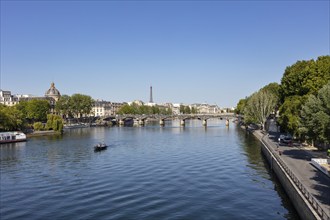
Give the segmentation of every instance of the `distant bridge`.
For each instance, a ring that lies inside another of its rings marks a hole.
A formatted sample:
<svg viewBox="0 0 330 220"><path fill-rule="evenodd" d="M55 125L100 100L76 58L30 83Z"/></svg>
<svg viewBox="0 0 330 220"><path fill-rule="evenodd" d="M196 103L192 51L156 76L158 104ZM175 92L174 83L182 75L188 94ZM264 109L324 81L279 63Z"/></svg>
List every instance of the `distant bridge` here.
<svg viewBox="0 0 330 220"><path fill-rule="evenodd" d="M148 119L151 120L158 120L160 125L164 127L165 121L166 120L173 120L177 119L180 120L180 124L181 126L185 126L185 122L186 120L195 119L201 120L203 124L203 126L207 126L207 120L211 118L215 118L224 119L226 120L226 125L229 125L229 119L236 118L236 115L233 113L221 113L219 114L191 114L169 115L161 115L157 114L145 115L138 115L130 114L111 116L106 116L100 117L101 120L106 121L115 121L119 125L124 125L125 121L132 120L133 120L137 121L139 125L143 126Z"/></svg>

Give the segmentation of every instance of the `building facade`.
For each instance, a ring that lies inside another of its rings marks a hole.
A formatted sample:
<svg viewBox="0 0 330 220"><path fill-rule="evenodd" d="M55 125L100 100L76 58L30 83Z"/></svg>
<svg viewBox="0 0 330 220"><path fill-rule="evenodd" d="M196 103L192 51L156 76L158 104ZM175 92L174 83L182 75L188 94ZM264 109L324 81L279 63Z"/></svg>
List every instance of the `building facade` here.
<svg viewBox="0 0 330 220"><path fill-rule="evenodd" d="M124 104L125 103L118 103L101 100L95 100L93 105L92 108L92 113L90 113L94 116L98 116L100 117L116 115L119 110Z"/></svg>
<svg viewBox="0 0 330 220"><path fill-rule="evenodd" d="M6 91L0 90L0 104L6 105L7 106L11 106L16 105L19 101L18 97L15 96L11 94L11 91Z"/></svg>

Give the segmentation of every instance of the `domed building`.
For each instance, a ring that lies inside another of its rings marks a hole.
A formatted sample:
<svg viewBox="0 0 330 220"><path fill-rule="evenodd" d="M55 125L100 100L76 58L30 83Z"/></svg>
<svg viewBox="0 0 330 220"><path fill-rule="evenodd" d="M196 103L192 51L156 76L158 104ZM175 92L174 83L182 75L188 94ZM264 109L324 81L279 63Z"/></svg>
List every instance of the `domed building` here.
<svg viewBox="0 0 330 220"><path fill-rule="evenodd" d="M45 97L53 98L56 101L58 101L61 96L60 92L58 92L60 91L56 89L55 86L54 82L52 82L50 87L45 93Z"/></svg>

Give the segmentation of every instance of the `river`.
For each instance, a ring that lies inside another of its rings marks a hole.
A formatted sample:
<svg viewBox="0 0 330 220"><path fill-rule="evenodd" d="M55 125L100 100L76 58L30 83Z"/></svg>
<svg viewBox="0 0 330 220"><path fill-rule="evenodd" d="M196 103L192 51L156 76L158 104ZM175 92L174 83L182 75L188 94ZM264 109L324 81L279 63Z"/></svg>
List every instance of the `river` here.
<svg viewBox="0 0 330 220"><path fill-rule="evenodd" d="M98 127L67 130L63 135L55 136L33 137L26 142L0 145L1 160L0 219L126 219L192 219L300 219L279 183L270 170L260 151L260 143L251 135L231 123L228 129L222 120L210 119L206 128L199 120L186 121L186 127L180 127L178 121L167 122L163 128L156 124L143 127ZM92 147L99 142L103 142L110 145L106 151L94 152Z"/></svg>

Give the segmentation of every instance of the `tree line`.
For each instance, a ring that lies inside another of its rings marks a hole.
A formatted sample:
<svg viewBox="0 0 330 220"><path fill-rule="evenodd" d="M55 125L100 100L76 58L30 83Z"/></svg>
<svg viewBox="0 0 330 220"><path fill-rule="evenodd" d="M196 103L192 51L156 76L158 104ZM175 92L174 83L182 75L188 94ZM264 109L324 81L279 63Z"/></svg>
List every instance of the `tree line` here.
<svg viewBox="0 0 330 220"><path fill-rule="evenodd" d="M169 108L168 108L161 106L156 105L154 106L139 105L135 103L130 104L132 105L127 104L123 105L118 111L118 114L122 115L123 114L127 114L144 115L142 114L148 115L153 114L170 115L172 114L172 110Z"/></svg>
<svg viewBox="0 0 330 220"><path fill-rule="evenodd" d="M142 114L148 115L155 114L168 115L172 115L173 113L172 109L167 107L156 105L155 106L139 105L135 103L130 104L132 105L126 104L124 105L119 109L118 114L127 114L144 115ZM180 109L179 110L181 114L197 114L197 108L188 106L180 105Z"/></svg>
<svg viewBox="0 0 330 220"><path fill-rule="evenodd" d="M70 117L80 117L91 112L93 103L92 97L85 95L79 94L75 94L71 96L66 95L62 95L56 103L55 109L56 115L54 115L52 111L52 107L49 102L49 100L43 99L33 99L25 101L21 101L17 104L13 106L7 106L0 104L0 131L25 130L29 128L33 128L36 130L50 130L61 131L63 128L63 118Z"/></svg>
<svg viewBox="0 0 330 220"><path fill-rule="evenodd" d="M0 104L0 131L25 130L32 128L36 130L52 130L56 131L61 132L63 128L63 122L61 117L57 115L50 114L51 107L49 101L44 99L34 99L27 101L22 101L14 106L7 106Z"/></svg>
<svg viewBox="0 0 330 220"><path fill-rule="evenodd" d="M56 103L55 109L57 113L58 113L64 118L79 118L85 115L89 115L91 113L93 105L93 100L90 96L81 94L74 94L71 96L65 95L61 96L59 100Z"/></svg>
<svg viewBox="0 0 330 220"><path fill-rule="evenodd" d="M314 142L320 144L330 144L330 56L321 56L316 59L299 61L290 66L286 67L280 83L271 83L246 98L239 100L236 109L236 113L244 115L244 124L256 123L263 127L269 115L279 112L279 117L276 121L280 127L282 132L287 132L302 140L306 140L310 142Z"/></svg>

